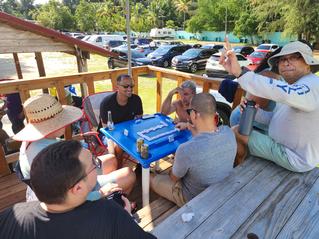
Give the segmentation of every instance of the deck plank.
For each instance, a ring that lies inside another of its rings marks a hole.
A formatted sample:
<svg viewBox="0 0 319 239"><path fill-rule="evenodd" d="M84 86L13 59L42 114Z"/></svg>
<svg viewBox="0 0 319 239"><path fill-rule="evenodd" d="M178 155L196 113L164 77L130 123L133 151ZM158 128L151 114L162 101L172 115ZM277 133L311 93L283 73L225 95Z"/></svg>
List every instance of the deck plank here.
<svg viewBox="0 0 319 239"><path fill-rule="evenodd" d="M236 231L249 217L252 213L273 191L285 178L290 172L272 163L270 165L262 170L254 180L245 185L242 189L238 190L232 198L225 198L222 206L212 214L197 228L195 232L191 233L187 238L230 238ZM257 193L256 191L257 187L261 189ZM225 185L226 190L229 186ZM233 215L230 217L227 215Z"/></svg>
<svg viewBox="0 0 319 239"><path fill-rule="evenodd" d="M188 203L182 208L178 210L154 229L153 232L158 238L169 238L173 235L175 235L173 239L184 238L197 228L198 224L204 221L222 205L228 200L233 197L236 193L266 168L270 168L268 171L274 170L274 167L267 161L253 158L248 160L241 165L234 169L234 173L221 182L212 185ZM199 204L203 206L195 212L195 216L191 223L183 223L181 219L181 215L186 212L192 211L192 206ZM171 234L172 231L176 231L178 227L178 235L175 233ZM205 238L200 235L198 238Z"/></svg>
<svg viewBox="0 0 319 239"><path fill-rule="evenodd" d="M25 201L26 185L19 180L15 174L11 174L7 176L0 177L0 211L4 210L5 208L13 206L16 203Z"/></svg>
<svg viewBox="0 0 319 239"><path fill-rule="evenodd" d="M267 239L275 238L291 216L295 211L299 204L308 193L319 176L319 170L314 170L308 173L291 173L286 179L281 181L280 185L274 190L270 198L268 198L263 202L243 225L239 229L231 239L240 239L245 238L248 233L254 233L260 238L269 238ZM285 238L291 238L290 236Z"/></svg>
<svg viewBox="0 0 319 239"><path fill-rule="evenodd" d="M298 206L298 207L294 213L289 219L289 220L284 227L280 233L276 238L278 239L293 238L298 238L317 239L319 234L319 205L318 200L319 196L318 191L319 193L319 179L318 179L307 195L303 200Z"/></svg>
<svg viewBox="0 0 319 239"><path fill-rule="evenodd" d="M162 215L176 205L173 205L175 204L171 202L161 197L160 197L143 208L139 210L136 214L137 214L137 218L140 219L139 223L140 227L144 228L147 226Z"/></svg>

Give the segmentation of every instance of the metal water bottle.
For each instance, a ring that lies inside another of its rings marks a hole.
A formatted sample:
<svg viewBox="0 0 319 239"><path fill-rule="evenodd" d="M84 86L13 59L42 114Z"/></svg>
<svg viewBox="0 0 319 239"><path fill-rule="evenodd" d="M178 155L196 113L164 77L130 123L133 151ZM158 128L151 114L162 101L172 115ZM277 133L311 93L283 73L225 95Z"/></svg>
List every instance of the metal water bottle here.
<svg viewBox="0 0 319 239"><path fill-rule="evenodd" d="M107 126L109 130L113 130L114 128L114 123L113 123L111 111L108 111L108 117Z"/></svg>
<svg viewBox="0 0 319 239"><path fill-rule="evenodd" d="M239 126L239 133L242 135L249 136L252 130L253 126L253 122L256 114L256 110L255 106L256 104L254 101L250 100L248 102L247 100L246 106L243 111L240 119Z"/></svg>

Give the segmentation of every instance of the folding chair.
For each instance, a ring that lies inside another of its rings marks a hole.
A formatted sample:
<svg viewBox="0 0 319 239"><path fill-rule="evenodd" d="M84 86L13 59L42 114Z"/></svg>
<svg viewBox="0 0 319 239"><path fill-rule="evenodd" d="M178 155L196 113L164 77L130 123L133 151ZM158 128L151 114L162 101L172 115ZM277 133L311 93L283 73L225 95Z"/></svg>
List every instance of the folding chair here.
<svg viewBox="0 0 319 239"><path fill-rule="evenodd" d="M103 99L107 96L115 92L110 91L102 92L91 95L84 98L82 106L84 115L81 121L81 127L80 125L81 134L88 145L88 147L92 154L96 156L99 156L107 153L107 146L103 144L102 140L99 138L99 134L98 130L101 126L100 111L100 105Z"/></svg>

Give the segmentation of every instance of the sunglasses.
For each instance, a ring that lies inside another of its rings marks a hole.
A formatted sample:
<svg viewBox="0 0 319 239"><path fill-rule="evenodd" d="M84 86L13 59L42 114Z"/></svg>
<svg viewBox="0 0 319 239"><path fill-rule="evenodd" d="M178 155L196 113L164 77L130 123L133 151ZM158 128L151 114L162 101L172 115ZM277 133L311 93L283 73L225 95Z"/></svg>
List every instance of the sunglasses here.
<svg viewBox="0 0 319 239"><path fill-rule="evenodd" d="M192 111L197 112L195 109L191 108L187 109L186 110L187 114L190 115Z"/></svg>
<svg viewBox="0 0 319 239"><path fill-rule="evenodd" d="M72 188L78 183L86 177L97 168L99 168L99 170L102 166L102 161L97 157L93 155L92 156L91 161L92 159L93 168L88 171L88 172L83 175L73 183L71 187L69 188Z"/></svg>
<svg viewBox="0 0 319 239"><path fill-rule="evenodd" d="M288 56L284 56L279 58L278 61L278 63L282 64L286 62L287 61L289 63L294 63L298 61L298 60L302 58L302 55L298 53L294 54L292 54Z"/></svg>
<svg viewBox="0 0 319 239"><path fill-rule="evenodd" d="M125 89L130 88L132 88L130 89L134 88L134 87L133 83L132 85L119 85L121 86Z"/></svg>

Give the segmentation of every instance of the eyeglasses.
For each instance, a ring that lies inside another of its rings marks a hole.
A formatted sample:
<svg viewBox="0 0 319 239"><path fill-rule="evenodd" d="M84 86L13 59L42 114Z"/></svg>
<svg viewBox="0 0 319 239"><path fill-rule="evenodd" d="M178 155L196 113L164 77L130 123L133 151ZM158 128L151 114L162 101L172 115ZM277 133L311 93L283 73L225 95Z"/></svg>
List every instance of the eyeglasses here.
<svg viewBox="0 0 319 239"><path fill-rule="evenodd" d="M132 88L130 89L134 88L134 87L133 83L132 85L119 85L126 89L128 88Z"/></svg>
<svg viewBox="0 0 319 239"><path fill-rule="evenodd" d="M190 115L192 111L197 112L195 109L191 108L187 109L186 110L187 114Z"/></svg>
<svg viewBox="0 0 319 239"><path fill-rule="evenodd" d="M287 61L289 63L293 63L297 62L301 57L302 59L302 55L298 53L297 54L293 54L286 56L281 57L278 59L278 63L282 64L286 62Z"/></svg>
<svg viewBox="0 0 319 239"><path fill-rule="evenodd" d="M91 161L92 159L93 168L88 171L88 172L83 175L77 180L76 180L74 184L71 184L73 185L69 187L72 188L78 183L86 177L97 168L101 168L102 166L102 161L97 157L93 155L92 156Z"/></svg>

